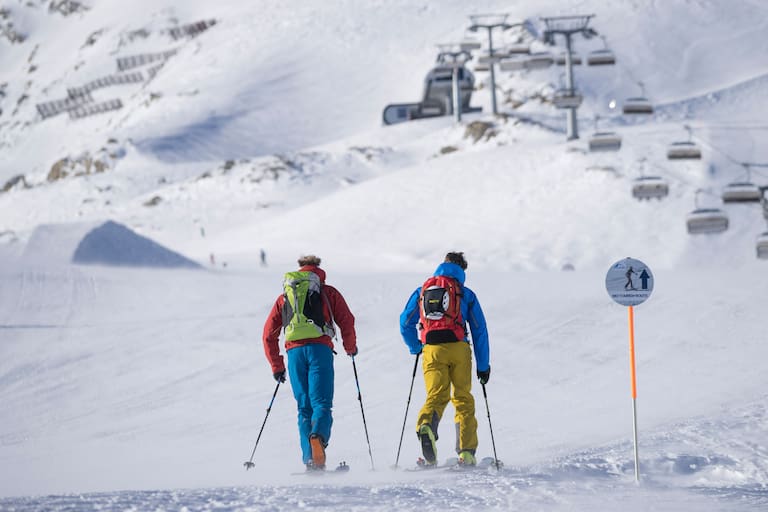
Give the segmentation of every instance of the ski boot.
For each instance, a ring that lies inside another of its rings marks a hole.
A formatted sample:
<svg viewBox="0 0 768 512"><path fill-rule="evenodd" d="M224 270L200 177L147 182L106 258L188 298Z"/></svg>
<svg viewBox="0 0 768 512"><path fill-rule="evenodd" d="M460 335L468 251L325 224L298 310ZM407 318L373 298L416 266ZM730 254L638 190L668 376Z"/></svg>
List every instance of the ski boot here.
<svg viewBox="0 0 768 512"><path fill-rule="evenodd" d="M325 444L321 435L313 434L309 437L312 454L312 464L315 470L324 470L326 465Z"/></svg>
<svg viewBox="0 0 768 512"><path fill-rule="evenodd" d="M428 424L424 424L419 427L418 436L421 444L423 457L424 457L425 465L433 465L437 464L437 454L435 438L434 434L431 428Z"/></svg>

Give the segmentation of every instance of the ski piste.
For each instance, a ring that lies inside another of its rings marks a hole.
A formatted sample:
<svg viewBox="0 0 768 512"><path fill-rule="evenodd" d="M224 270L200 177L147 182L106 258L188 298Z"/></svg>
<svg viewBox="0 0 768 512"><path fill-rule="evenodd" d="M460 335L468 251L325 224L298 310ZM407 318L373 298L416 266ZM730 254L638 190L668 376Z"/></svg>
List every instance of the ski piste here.
<svg viewBox="0 0 768 512"><path fill-rule="evenodd" d="M345 461L341 461L335 469L331 470L321 469L308 469L304 471L291 473L291 475L304 475L312 477L318 477L328 475L337 475L346 474L350 471L350 467Z"/></svg>
<svg viewBox="0 0 768 512"><path fill-rule="evenodd" d="M447 471L455 471L459 472L464 471L488 470L490 468L502 469L504 465L501 460L497 460L492 457L484 457L475 465L468 465L459 463L459 459L455 457L450 457L442 464L427 464L423 458L419 458L415 467L405 468L404 471L411 472L416 472L440 470Z"/></svg>

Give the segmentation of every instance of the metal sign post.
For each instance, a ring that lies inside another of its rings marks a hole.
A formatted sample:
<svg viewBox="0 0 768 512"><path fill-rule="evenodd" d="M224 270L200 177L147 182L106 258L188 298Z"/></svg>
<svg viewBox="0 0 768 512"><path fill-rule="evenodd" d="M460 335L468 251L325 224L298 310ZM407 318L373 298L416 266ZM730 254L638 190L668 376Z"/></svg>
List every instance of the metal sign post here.
<svg viewBox="0 0 768 512"><path fill-rule="evenodd" d="M653 275L649 267L639 260L627 258L614 263L610 268L606 276L606 288L609 294L614 301L628 308L631 389L633 418L633 433L634 447L635 479L638 483L640 479L638 441L637 414L637 391L635 353L634 318L634 306L639 305L649 298L653 290L654 282Z"/></svg>

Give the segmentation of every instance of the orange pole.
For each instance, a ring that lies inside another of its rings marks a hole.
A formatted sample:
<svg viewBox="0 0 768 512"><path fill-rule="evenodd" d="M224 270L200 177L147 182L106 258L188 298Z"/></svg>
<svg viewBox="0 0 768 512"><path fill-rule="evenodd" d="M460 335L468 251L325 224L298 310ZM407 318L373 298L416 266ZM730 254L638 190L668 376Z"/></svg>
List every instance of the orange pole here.
<svg viewBox="0 0 768 512"><path fill-rule="evenodd" d="M635 356L634 324L634 317L633 306L628 306L629 320L629 329L630 351L631 379L631 390L633 399L637 399L636 373Z"/></svg>
<svg viewBox="0 0 768 512"><path fill-rule="evenodd" d="M638 443L637 420L636 400L637 396L636 375L635 359L634 326L634 315L633 306L628 306L629 322L630 353L631 375L631 385L633 408L633 427L634 447L635 469L635 478L636 482L640 482Z"/></svg>

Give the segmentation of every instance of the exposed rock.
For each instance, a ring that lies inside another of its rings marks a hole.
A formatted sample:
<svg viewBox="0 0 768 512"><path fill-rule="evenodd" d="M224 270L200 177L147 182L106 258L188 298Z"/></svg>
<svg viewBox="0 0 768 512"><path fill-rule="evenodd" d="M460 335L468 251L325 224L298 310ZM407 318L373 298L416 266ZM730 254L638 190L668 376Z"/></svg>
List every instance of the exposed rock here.
<svg viewBox="0 0 768 512"><path fill-rule="evenodd" d="M458 148L454 146L445 146L440 149L440 154L447 154L458 151Z"/></svg>
<svg viewBox="0 0 768 512"><path fill-rule="evenodd" d="M88 46L92 46L96 43L103 33L105 29L101 29L94 32L89 35L84 43L81 47L81 49L86 47Z"/></svg>
<svg viewBox="0 0 768 512"><path fill-rule="evenodd" d="M55 163L51 168L47 176L47 181L51 182L61 180L69 175L68 168L71 168L72 164L69 158L63 158Z"/></svg>
<svg viewBox="0 0 768 512"><path fill-rule="evenodd" d="M110 167L108 163L101 160L92 158L88 153L76 159L66 158L61 159L54 164L48 174L47 181L52 182L60 180L70 176L82 176L104 172Z"/></svg>
<svg viewBox="0 0 768 512"><path fill-rule="evenodd" d="M49 12L58 12L64 16L67 16L74 13L87 11L89 7L78 1L74 0L51 0L49 7Z"/></svg>
<svg viewBox="0 0 768 512"><path fill-rule="evenodd" d="M159 196L153 196L152 198L142 204L147 207L152 207L157 206L161 201L162 203L162 198Z"/></svg>
<svg viewBox="0 0 768 512"><path fill-rule="evenodd" d="M84 176L95 174L103 173L115 166L117 161L125 156L126 152L124 148L120 147L116 147L117 141L111 138L108 142L108 147L103 147L93 155L89 152L86 152L77 157L66 157L61 159L54 163L49 172L47 178L47 182L54 182L72 176Z"/></svg>
<svg viewBox="0 0 768 512"><path fill-rule="evenodd" d="M464 138L472 138L473 142L476 143L482 139L486 141L498 134L494 129L493 123L482 121L472 121L466 128Z"/></svg>
<svg viewBox="0 0 768 512"><path fill-rule="evenodd" d="M13 177L8 180L0 191L1 192L7 192L16 187L20 185L23 188L30 188L30 186L27 182L24 175L23 174L17 175Z"/></svg>

